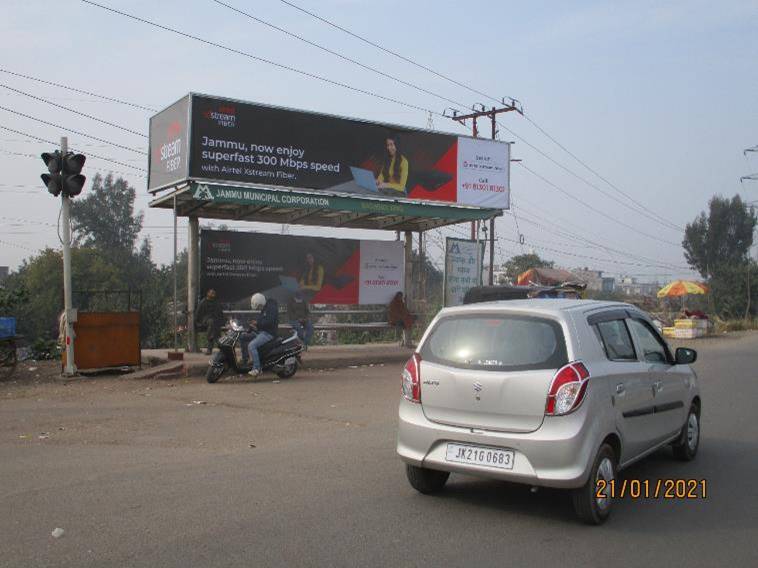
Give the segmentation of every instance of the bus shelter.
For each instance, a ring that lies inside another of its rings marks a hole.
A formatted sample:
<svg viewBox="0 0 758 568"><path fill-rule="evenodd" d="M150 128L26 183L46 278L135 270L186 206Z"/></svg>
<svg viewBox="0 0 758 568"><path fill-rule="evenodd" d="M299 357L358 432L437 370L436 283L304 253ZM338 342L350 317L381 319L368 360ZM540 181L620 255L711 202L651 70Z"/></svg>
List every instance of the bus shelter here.
<svg viewBox="0 0 758 568"><path fill-rule="evenodd" d="M490 221L490 259L494 242L494 221L509 205L510 146L506 143L402 127L200 95L189 94L151 118L148 190L155 196L149 206L171 210L176 218L188 218L188 274L187 325L191 350L197 347L194 335L200 259L200 219L317 226L335 229L333 237L340 237L340 229L388 230L405 235L405 291L414 289L410 280L414 232L421 246L425 231L455 224ZM407 293L410 305L415 300Z"/></svg>

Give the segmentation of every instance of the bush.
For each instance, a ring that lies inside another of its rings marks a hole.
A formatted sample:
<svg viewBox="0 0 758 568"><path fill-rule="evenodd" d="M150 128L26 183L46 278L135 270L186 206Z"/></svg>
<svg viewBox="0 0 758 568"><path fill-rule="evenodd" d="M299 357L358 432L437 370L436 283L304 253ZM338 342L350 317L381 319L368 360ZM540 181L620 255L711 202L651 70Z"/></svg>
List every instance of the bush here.
<svg viewBox="0 0 758 568"><path fill-rule="evenodd" d="M27 358L35 360L59 360L61 357L61 351L60 344L55 340L36 339L27 353Z"/></svg>

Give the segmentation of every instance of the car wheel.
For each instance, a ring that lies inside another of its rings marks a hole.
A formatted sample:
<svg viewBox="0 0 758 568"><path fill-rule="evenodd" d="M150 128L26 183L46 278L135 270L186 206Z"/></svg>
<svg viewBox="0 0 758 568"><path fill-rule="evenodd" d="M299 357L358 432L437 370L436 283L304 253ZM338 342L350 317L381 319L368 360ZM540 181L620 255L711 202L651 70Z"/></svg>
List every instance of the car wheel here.
<svg viewBox="0 0 758 568"><path fill-rule="evenodd" d="M580 519L586 523L594 525L602 524L608 517L611 511L613 500L611 494L610 482L616 480L616 456L610 445L604 443L600 448L593 463L590 475L585 485L572 491L572 496L574 508ZM601 497L597 496L599 489L605 495Z"/></svg>
<svg viewBox="0 0 758 568"><path fill-rule="evenodd" d="M699 447L700 435L701 433L700 428L699 411L697 407L693 404L690 408L686 421L682 428L681 434L677 441L672 445L675 458L685 461L691 461L696 455Z"/></svg>
<svg viewBox="0 0 758 568"><path fill-rule="evenodd" d="M438 471L406 464L406 472L408 480L412 487L421 493L426 494L431 494L436 493L442 490L449 476L449 472Z"/></svg>

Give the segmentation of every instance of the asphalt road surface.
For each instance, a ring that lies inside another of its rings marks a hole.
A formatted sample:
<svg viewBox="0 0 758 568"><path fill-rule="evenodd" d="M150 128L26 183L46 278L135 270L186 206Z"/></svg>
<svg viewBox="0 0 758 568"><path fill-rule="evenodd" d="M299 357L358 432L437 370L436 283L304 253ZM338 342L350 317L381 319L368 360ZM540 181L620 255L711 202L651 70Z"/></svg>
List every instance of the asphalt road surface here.
<svg viewBox="0 0 758 568"><path fill-rule="evenodd" d="M703 441L695 462L679 463L664 449L622 474L629 479L690 478L707 479L707 500L620 500L607 524L594 528L577 523L567 494L553 489L531 493L528 487L453 475L441 496L422 496L411 489L395 453L396 407L400 389L399 366L379 366L299 374L289 381L251 383L241 379L207 385L201 378L149 381L99 378L63 383L0 384L0 566L499 566L758 566L758 333L697 341L703 404ZM50 533L58 526L66 532L57 540Z"/></svg>

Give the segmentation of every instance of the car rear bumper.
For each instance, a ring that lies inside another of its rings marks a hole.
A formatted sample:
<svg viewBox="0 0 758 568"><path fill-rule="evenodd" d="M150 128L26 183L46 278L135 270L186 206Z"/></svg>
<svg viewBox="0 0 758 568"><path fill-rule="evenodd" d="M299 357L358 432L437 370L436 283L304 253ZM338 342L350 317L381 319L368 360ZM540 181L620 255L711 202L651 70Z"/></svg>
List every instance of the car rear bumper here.
<svg viewBox="0 0 758 568"><path fill-rule="evenodd" d="M540 486L571 488L580 487L586 482L591 465L601 441L598 421L586 420L586 404L570 415L559 417L546 417L542 425L538 430L528 433L515 433L479 430L435 423L427 419L420 405L402 399L399 408L399 421L397 451L403 461L410 464L431 469L461 473ZM454 442L514 450L513 470L505 470L488 466L454 463L446 460L447 442Z"/></svg>

